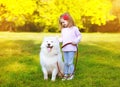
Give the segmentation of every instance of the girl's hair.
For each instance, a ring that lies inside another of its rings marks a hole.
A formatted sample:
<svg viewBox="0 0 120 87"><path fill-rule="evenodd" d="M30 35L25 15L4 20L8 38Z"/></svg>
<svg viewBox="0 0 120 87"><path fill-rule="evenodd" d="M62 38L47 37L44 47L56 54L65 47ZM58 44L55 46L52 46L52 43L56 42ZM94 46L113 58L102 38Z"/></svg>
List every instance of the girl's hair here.
<svg viewBox="0 0 120 87"><path fill-rule="evenodd" d="M63 28L62 24L60 20L62 18L67 21L68 21L68 23L67 27L70 27L75 26L74 20L73 19L69 13L67 12L61 15L60 16L59 20L60 28L61 30Z"/></svg>

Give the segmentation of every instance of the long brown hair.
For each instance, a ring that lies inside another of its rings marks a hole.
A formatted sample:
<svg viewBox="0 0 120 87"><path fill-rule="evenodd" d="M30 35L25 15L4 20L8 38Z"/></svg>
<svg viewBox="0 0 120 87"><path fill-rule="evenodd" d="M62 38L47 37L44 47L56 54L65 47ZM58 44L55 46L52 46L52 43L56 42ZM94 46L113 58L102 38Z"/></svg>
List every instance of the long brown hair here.
<svg viewBox="0 0 120 87"><path fill-rule="evenodd" d="M61 15L60 15L59 19L60 29L64 28L63 27L60 20L62 18L65 19L63 17L66 16L67 18L65 20L69 21L68 22L67 28L68 27L76 26L75 25L74 20L73 19L69 13L67 12L65 13Z"/></svg>

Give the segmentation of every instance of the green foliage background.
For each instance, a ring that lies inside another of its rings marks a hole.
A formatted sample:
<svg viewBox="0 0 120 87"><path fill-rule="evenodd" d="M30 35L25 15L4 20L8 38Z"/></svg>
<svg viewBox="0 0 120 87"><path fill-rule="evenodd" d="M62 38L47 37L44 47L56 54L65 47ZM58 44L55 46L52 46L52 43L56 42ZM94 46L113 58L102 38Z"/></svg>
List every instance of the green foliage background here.
<svg viewBox="0 0 120 87"><path fill-rule="evenodd" d="M71 0L0 0L0 18L1 24L5 21L9 22L13 22L15 27L26 25L32 24L35 26L37 26L37 31L42 31L46 32L50 31L57 32L59 31L58 19L61 14L65 12L69 12L72 16L76 24L79 28L83 28L87 29L91 24L96 24L100 26L101 25L105 25L107 21L114 20L115 18L115 16L111 14L112 3L111 0L73 0L75 1ZM10 25L10 28L13 28L13 25ZM23 30L20 27L21 31ZM18 30L20 29L16 29L16 31Z"/></svg>

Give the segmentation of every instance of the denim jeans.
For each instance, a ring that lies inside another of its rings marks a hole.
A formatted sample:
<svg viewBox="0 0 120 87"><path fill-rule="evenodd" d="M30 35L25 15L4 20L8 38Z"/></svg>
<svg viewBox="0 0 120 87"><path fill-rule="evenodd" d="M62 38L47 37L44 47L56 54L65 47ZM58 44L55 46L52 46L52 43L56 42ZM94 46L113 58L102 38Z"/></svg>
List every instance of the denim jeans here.
<svg viewBox="0 0 120 87"><path fill-rule="evenodd" d="M63 52L65 66L64 67L64 74L73 74L74 70L74 64L73 63L74 59L75 51L67 51Z"/></svg>

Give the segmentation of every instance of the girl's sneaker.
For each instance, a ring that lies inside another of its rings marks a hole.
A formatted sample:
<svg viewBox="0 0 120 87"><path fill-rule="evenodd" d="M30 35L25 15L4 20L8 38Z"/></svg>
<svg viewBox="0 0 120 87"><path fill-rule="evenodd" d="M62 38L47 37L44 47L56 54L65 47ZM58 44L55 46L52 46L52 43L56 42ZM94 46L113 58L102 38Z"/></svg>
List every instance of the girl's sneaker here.
<svg viewBox="0 0 120 87"><path fill-rule="evenodd" d="M74 77L74 75L69 75L71 76L66 79L68 80L72 80Z"/></svg>
<svg viewBox="0 0 120 87"><path fill-rule="evenodd" d="M62 77L62 81L67 80L68 75L65 74L63 78Z"/></svg>

